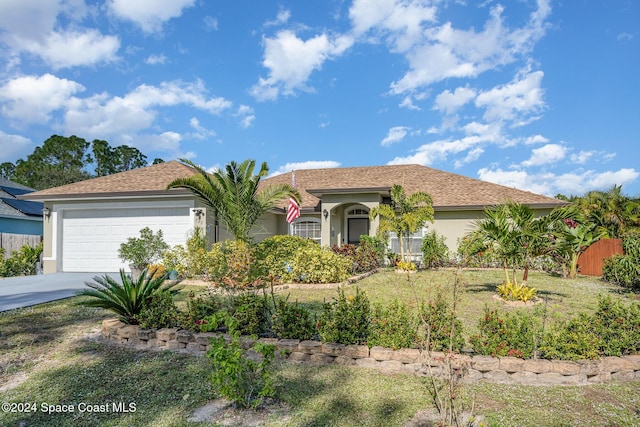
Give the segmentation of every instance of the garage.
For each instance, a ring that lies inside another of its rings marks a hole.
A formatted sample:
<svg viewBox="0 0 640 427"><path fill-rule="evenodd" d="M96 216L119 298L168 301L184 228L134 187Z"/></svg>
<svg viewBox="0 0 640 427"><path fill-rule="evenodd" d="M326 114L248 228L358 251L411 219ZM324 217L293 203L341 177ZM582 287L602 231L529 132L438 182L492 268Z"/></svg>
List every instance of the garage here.
<svg viewBox="0 0 640 427"><path fill-rule="evenodd" d="M184 243L192 227L189 207L174 207L150 207L103 209L67 209L62 212L62 258L62 271L69 272L116 272L123 268L129 272L128 264L123 263L118 254L119 246L130 237L138 237L140 229L148 226L155 232L162 230L164 240L171 246Z"/></svg>

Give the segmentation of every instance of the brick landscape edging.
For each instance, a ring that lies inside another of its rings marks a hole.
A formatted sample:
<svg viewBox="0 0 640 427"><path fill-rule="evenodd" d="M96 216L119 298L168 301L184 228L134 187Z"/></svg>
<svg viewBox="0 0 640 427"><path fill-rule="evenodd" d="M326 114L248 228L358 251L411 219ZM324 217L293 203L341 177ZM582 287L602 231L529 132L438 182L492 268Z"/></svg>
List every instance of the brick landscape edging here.
<svg viewBox="0 0 640 427"><path fill-rule="evenodd" d="M640 354L618 357L606 357L596 360L569 361L538 359L522 359L511 357L472 356L456 354L451 361L454 368L464 368L464 380L468 382L482 381L507 384L542 385L580 385L611 382L640 381ZM433 351L427 366L418 349L405 349L393 350L377 346L370 349L365 345L348 345L289 339L259 338L260 342L275 344L281 357L293 362L324 364L351 365L374 369L387 373L409 373L419 375L440 375L446 354ZM114 318L102 321L102 333L105 338L130 347L157 350L168 350L203 355L208 351L210 339L221 335L216 333L197 333L175 328L153 330L143 329L138 326L125 324ZM250 348L255 341L249 337L242 337L244 347Z"/></svg>

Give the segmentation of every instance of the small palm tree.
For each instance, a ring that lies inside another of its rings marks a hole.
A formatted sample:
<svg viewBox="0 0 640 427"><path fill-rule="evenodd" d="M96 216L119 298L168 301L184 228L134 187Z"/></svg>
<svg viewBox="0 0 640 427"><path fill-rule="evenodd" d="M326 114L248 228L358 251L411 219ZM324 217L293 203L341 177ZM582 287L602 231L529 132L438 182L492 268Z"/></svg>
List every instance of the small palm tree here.
<svg viewBox="0 0 640 427"><path fill-rule="evenodd" d="M177 282L171 282L165 285L167 274L155 276L144 269L138 279L134 279L121 268L120 273L120 282L109 275L104 275L104 277L96 276L92 279L98 283L85 282L90 289L81 289L75 295L91 297L79 303L85 306L103 308L116 313L123 322L130 324L138 324L136 316L139 315L145 303L149 301L153 295L163 292L168 292L174 296L181 288L176 288Z"/></svg>
<svg viewBox="0 0 640 427"><path fill-rule="evenodd" d="M397 184L392 186L391 191L391 205L383 204L370 209L370 219L380 218L378 229L378 234L383 235L387 233L392 232L398 236L402 260L406 262L404 250L404 240L420 229L428 221L433 223L434 213L431 196L425 192L416 192L408 196L406 194L403 186Z"/></svg>
<svg viewBox="0 0 640 427"><path fill-rule="evenodd" d="M259 189L260 180L267 176L269 171L267 164L263 162L258 173L254 174L256 162L252 160L246 160L241 163L231 162L223 169L210 174L189 160L180 160L197 170L198 174L191 177L176 179L168 185L168 189L173 188L185 188L191 191L213 210L215 215L223 221L236 240L251 242L251 231L260 217L276 206L278 202L286 198L293 197L299 202L301 196L292 186L285 184L273 184Z"/></svg>

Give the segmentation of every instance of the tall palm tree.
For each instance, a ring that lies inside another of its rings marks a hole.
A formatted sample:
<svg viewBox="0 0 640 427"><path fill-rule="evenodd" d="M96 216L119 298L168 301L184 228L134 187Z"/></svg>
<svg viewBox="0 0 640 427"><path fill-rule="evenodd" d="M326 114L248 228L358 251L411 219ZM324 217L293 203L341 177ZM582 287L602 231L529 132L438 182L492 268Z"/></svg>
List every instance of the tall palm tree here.
<svg viewBox="0 0 640 427"><path fill-rule="evenodd" d="M170 183L167 188L186 188L197 196L214 211L215 215L225 224L236 240L247 242L251 242L251 232L256 223L261 216L276 206L278 202L286 198L293 197L299 201L301 196L292 186L285 184L273 184L259 189L260 180L268 175L269 170L266 161L262 163L258 174L254 173L256 164L255 160L248 159L240 163L231 162L221 169L211 174L187 159L180 160L197 170L198 174L190 177L177 179Z"/></svg>
<svg viewBox="0 0 640 427"><path fill-rule="evenodd" d="M407 196L403 187L397 184L392 186L390 194L391 196L391 205L382 204L370 210L370 219L380 218L378 229L378 234L382 235L389 232L393 232L398 236L402 260L405 260L404 245L404 239L409 237L414 233L424 226L426 221L433 222L434 214L431 197L428 193L419 191Z"/></svg>

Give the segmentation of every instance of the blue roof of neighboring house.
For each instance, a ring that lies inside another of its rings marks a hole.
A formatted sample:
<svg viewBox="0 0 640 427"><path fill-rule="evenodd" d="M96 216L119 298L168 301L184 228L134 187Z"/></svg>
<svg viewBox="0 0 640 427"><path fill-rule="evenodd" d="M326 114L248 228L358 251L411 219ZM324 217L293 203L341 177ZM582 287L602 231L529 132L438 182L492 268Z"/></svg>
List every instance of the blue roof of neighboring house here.
<svg viewBox="0 0 640 427"><path fill-rule="evenodd" d="M40 202L36 202L21 200L6 198L0 198L1 201L12 207L22 213L29 216L41 216L44 204Z"/></svg>

